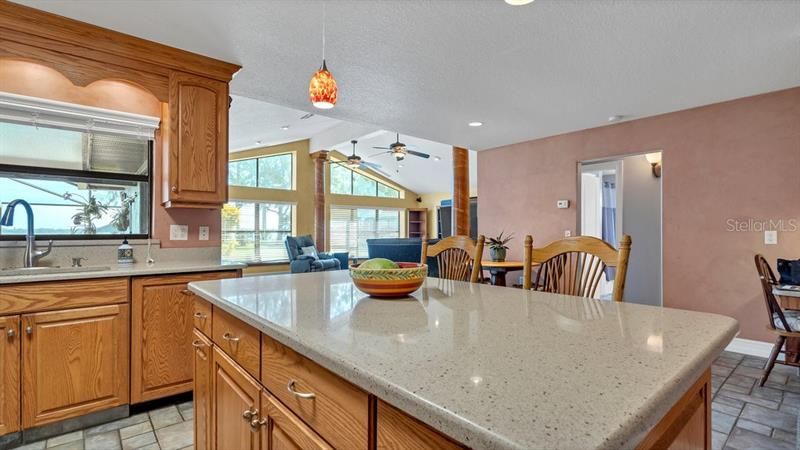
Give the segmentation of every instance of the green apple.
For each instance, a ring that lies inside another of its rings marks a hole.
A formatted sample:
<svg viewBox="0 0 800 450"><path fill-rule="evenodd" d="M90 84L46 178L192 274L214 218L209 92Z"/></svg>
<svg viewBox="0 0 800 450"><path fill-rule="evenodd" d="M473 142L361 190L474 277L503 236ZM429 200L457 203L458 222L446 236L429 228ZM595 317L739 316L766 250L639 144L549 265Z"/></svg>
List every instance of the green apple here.
<svg viewBox="0 0 800 450"><path fill-rule="evenodd" d="M366 261L361 264L358 268L369 269L395 269L399 267L399 265L392 261L388 259L382 258L374 258Z"/></svg>

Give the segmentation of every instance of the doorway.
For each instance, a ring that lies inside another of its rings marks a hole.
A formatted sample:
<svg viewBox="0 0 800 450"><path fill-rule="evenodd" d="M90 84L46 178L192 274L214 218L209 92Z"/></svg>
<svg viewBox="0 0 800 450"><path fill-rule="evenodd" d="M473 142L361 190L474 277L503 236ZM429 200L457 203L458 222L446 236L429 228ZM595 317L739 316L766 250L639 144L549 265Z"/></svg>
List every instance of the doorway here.
<svg viewBox="0 0 800 450"><path fill-rule="evenodd" d="M578 231L580 235L597 237L617 247L622 234L630 234L632 241L624 298L627 302L661 306L663 301L662 272L662 182L659 152L655 152L580 162L578 167L579 197ZM603 276L597 292L598 298L610 298L615 274L609 270ZM658 160L658 170L650 163Z"/></svg>

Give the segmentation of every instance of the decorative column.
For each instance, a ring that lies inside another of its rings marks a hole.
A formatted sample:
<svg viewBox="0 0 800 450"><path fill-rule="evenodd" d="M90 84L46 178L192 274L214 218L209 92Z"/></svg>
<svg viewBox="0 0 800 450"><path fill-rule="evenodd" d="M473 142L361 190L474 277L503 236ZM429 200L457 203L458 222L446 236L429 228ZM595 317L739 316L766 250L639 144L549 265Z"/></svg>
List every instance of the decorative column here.
<svg viewBox="0 0 800 450"><path fill-rule="evenodd" d="M468 236L470 231L469 202L469 163L468 150L464 148L454 146L452 151L453 159L452 217L453 231L453 235L461 235Z"/></svg>
<svg viewBox="0 0 800 450"><path fill-rule="evenodd" d="M325 163L328 157L328 151L322 150L310 155L314 162L314 200L313 204L314 216L314 238L316 247L322 251L327 251L326 240L326 214L325 191Z"/></svg>

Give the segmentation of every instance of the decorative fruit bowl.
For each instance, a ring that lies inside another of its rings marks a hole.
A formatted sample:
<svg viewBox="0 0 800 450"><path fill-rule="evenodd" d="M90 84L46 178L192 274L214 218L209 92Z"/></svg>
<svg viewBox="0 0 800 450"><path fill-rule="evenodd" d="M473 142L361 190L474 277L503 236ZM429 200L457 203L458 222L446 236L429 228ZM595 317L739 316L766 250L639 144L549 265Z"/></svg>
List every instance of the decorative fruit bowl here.
<svg viewBox="0 0 800 450"><path fill-rule="evenodd" d="M350 274L353 282L359 290L373 297L380 298L396 298L405 297L419 288L423 283L427 275L428 269L426 264L402 262L395 263L388 260L378 259L366 261L360 265L350 265Z"/></svg>

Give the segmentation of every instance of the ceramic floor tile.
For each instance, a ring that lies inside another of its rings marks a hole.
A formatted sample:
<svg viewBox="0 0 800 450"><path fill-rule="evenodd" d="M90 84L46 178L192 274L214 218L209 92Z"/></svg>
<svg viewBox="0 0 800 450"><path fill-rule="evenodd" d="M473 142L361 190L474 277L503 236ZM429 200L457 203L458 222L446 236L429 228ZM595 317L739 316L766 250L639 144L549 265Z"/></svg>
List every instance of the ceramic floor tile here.
<svg viewBox="0 0 800 450"><path fill-rule="evenodd" d="M125 439L141 434L145 433L149 431L153 431L150 421L146 421L127 427L123 428L119 430L119 434L121 439Z"/></svg>
<svg viewBox="0 0 800 450"><path fill-rule="evenodd" d="M148 420L148 413L142 413L134 415L128 417L104 424L99 425L88 428L85 432L86 436L99 433L104 433L110 431L117 430L139 423L143 422Z"/></svg>
<svg viewBox="0 0 800 450"><path fill-rule="evenodd" d="M736 427L744 429L758 433L766 436L771 437L773 429L769 426L750 421L749 419L739 418L736 423Z"/></svg>
<svg viewBox="0 0 800 450"><path fill-rule="evenodd" d="M736 421L737 417L715 411L712 410L712 429L715 431L727 434L731 431Z"/></svg>
<svg viewBox="0 0 800 450"><path fill-rule="evenodd" d="M47 439L46 444L47 448L56 447L63 444L84 439L83 438L83 431L81 430L76 431L64 434Z"/></svg>
<svg viewBox="0 0 800 450"><path fill-rule="evenodd" d="M737 450L767 449L774 450L793 450L794 446L787 442L773 439L751 431L735 428L729 437L724 449Z"/></svg>
<svg viewBox="0 0 800 450"><path fill-rule="evenodd" d="M182 422L183 420L176 406L173 405L155 410L149 412L150 418L154 429L158 429L163 427Z"/></svg>
<svg viewBox="0 0 800 450"><path fill-rule="evenodd" d="M51 447L47 447L48 450L84 450L84 443L83 439L79 439L81 440L76 440L59 445Z"/></svg>
<svg viewBox="0 0 800 450"><path fill-rule="evenodd" d="M121 446L120 437L118 431L107 431L109 432L90 435L85 438L84 442L85 450L120 450Z"/></svg>
<svg viewBox="0 0 800 450"><path fill-rule="evenodd" d="M15 449L16 450L41 450L45 449L46 441L39 441L37 442L29 443Z"/></svg>
<svg viewBox="0 0 800 450"><path fill-rule="evenodd" d="M179 450L193 444L193 422L187 421L157 429L156 432L158 442L162 450Z"/></svg>
<svg viewBox="0 0 800 450"><path fill-rule="evenodd" d="M748 404L744 408L740 417L772 428L776 428L791 432L796 432L797 428L797 416L792 414L773 410L756 405Z"/></svg>
<svg viewBox="0 0 800 450"><path fill-rule="evenodd" d="M146 433L140 434L130 438L122 440L121 442L123 450L136 450L146 446L152 444L156 443L156 435L151 431Z"/></svg>
<svg viewBox="0 0 800 450"><path fill-rule="evenodd" d="M715 431L712 431L712 450L718 450L722 449L729 435Z"/></svg>

